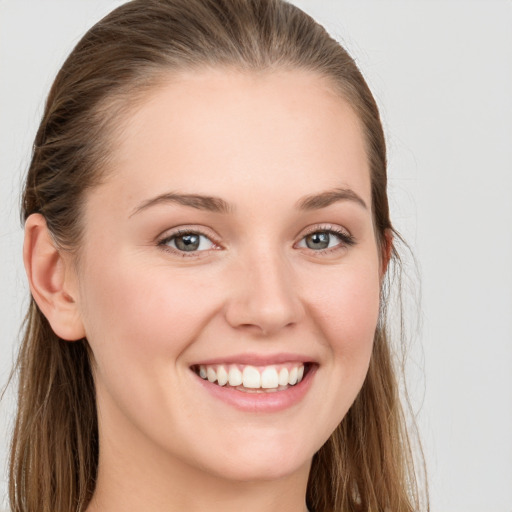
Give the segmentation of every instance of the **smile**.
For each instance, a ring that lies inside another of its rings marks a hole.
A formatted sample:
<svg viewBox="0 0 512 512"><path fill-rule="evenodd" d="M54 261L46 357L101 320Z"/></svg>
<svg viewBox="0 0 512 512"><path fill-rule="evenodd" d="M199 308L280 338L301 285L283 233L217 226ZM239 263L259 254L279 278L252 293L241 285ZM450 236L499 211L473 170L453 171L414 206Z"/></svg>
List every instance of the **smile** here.
<svg viewBox="0 0 512 512"><path fill-rule="evenodd" d="M234 388L239 391L250 393L265 393L270 392L283 391L301 382L308 367L308 363L296 362L277 365L256 366L250 365L232 364L196 365L191 368L199 377L221 387Z"/></svg>

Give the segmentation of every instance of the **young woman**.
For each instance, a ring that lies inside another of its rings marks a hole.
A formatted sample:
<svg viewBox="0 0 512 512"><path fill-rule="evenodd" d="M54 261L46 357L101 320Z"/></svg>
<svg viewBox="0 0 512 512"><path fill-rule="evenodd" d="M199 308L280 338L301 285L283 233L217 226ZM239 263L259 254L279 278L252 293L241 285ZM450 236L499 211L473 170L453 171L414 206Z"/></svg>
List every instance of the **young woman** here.
<svg viewBox="0 0 512 512"><path fill-rule="evenodd" d="M385 143L376 103L351 57L323 29L299 9L280 0L134 0L118 8L90 30L71 53L54 82L37 136L23 198L25 229L24 260L33 297L19 359L20 380L19 405L11 459L11 504L13 511L316 511L413 511L420 507L386 331L386 276L390 261L397 258L387 204Z"/></svg>

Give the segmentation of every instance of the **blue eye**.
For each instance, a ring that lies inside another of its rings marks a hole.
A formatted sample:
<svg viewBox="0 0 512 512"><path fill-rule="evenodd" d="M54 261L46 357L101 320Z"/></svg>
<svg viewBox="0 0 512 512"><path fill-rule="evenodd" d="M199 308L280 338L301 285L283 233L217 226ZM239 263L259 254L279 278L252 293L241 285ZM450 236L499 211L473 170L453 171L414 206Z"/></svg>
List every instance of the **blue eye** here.
<svg viewBox="0 0 512 512"><path fill-rule="evenodd" d="M208 250L214 248L214 243L206 236L202 234L191 232L184 232L182 233L175 234L163 240L160 244L164 245L181 252L196 252Z"/></svg>

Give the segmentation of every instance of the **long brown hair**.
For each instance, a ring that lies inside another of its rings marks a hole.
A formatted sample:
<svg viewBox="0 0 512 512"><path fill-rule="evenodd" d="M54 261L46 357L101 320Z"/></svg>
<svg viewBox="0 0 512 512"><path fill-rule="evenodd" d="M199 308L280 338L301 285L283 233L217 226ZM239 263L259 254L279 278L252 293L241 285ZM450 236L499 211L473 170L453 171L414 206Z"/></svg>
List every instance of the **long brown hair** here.
<svg viewBox="0 0 512 512"><path fill-rule="evenodd" d="M392 232L386 189L386 146L376 102L352 58L321 26L299 9L281 0L133 0L113 11L86 33L65 62L51 89L36 138L23 196L22 215L24 220L33 213L43 214L55 242L63 251L79 249L82 228L80 211L86 191L100 183L108 164L120 116L126 115L161 78L179 70L209 67L225 67L260 72L275 69L303 69L324 76L352 106L363 124L371 175L372 207L378 241L384 246L386 234ZM84 511L94 491L99 452L94 384L90 365L91 355L86 338L73 344L58 338L32 298L26 320L26 328L18 359L19 383L18 408L10 461L10 501L13 512L59 512ZM307 505L316 512L378 511L409 512L420 509L418 489L385 322L386 289L383 285L381 315L377 329L367 379L349 412L314 458L307 490ZM393 247L393 260L399 261Z"/></svg>

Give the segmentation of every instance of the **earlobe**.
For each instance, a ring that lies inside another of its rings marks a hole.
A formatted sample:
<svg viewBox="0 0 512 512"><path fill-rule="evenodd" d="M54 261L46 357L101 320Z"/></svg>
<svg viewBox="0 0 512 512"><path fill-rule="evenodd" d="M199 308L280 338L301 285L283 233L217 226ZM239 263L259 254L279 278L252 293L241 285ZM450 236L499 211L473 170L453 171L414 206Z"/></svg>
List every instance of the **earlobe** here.
<svg viewBox="0 0 512 512"><path fill-rule="evenodd" d="M56 247L47 227L45 218L40 214L31 214L25 224L25 235L23 251L24 263L32 295L40 309L50 324L56 335L65 340L74 341L83 338L85 334L76 298L76 289L74 271L71 267L71 258Z"/></svg>

